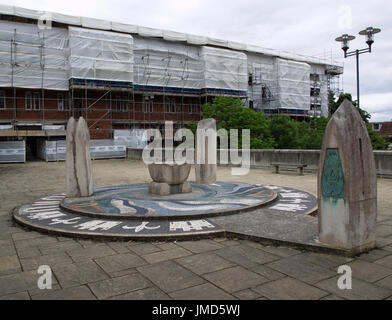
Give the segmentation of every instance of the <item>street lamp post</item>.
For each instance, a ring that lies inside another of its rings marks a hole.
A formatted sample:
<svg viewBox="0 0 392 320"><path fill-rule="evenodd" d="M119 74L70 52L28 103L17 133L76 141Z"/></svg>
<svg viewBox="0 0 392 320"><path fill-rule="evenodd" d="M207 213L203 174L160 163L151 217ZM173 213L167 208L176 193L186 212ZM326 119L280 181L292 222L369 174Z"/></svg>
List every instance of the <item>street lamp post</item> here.
<svg viewBox="0 0 392 320"><path fill-rule="evenodd" d="M382 30L378 28L369 27L359 32L360 35L365 35L367 38L366 43L368 44L368 48L362 49L357 49L348 53L349 45L349 41L354 40L355 36L344 34L334 40L342 43L342 49L344 52L344 58L352 56L356 56L356 60L357 92L357 107L360 108L359 85L359 55L363 53L371 53L371 47L374 42L374 34L378 33Z"/></svg>

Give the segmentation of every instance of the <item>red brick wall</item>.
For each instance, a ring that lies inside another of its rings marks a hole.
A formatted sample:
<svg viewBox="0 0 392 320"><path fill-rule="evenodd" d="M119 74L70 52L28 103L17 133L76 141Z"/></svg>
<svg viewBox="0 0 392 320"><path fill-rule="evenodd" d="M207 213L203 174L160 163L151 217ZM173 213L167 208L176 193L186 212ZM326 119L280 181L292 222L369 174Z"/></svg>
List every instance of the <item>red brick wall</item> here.
<svg viewBox="0 0 392 320"><path fill-rule="evenodd" d="M4 91L6 95L6 110L0 110L0 120L7 120L11 122L14 118L18 121L22 121L26 122L30 121L43 122L44 118L46 123L60 123L65 124L68 119L72 115L76 117L83 116L87 121L92 139L103 139L112 138L112 129L123 128L132 128L134 124L139 128L148 128L157 124L163 124L164 121L172 121L180 123L191 121L198 121L200 118L200 99L197 97L181 97L159 96L155 95L152 101L153 107L153 112L150 112L149 106L142 107L144 100L143 95L139 94L134 95L123 92L118 93L114 92L108 93L102 99L102 95L107 91L88 90L86 99L86 92L83 90L74 90L74 99L69 100L70 110L58 111L58 94L61 93L64 97L64 110L66 107L66 97L68 97L68 92L34 89L24 89L20 88L16 89L15 100L14 97L14 90L11 88L0 89L0 91ZM26 110L25 96L26 92L31 92L33 100L35 91L41 95L40 110L34 110L34 104L31 110ZM167 112L165 105L169 100L175 102L176 107L175 112ZM125 101L121 102L126 106L124 111L117 110L116 99L119 97ZM16 104L16 117L14 117L15 113L14 104L14 100ZM192 104L192 113L189 112ZM87 112L86 107L90 107ZM199 107L195 110L196 105Z"/></svg>

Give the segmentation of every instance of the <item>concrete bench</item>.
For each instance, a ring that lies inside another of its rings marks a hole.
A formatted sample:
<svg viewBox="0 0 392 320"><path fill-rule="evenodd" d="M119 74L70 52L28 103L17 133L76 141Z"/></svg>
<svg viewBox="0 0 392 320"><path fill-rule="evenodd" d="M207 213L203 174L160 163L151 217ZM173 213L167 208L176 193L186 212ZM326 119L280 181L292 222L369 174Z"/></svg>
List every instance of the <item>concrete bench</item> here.
<svg viewBox="0 0 392 320"><path fill-rule="evenodd" d="M275 167L275 173L279 174L279 168L298 168L298 171L299 175L303 175L303 168L308 166L305 164L299 164L281 163L270 163L270 165Z"/></svg>

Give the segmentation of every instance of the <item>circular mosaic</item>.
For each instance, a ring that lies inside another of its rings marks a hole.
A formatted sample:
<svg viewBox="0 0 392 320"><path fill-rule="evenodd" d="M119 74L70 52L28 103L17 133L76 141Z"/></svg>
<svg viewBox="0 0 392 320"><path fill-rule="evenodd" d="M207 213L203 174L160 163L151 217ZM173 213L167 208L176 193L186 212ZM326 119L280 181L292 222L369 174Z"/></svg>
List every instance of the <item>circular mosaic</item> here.
<svg viewBox="0 0 392 320"><path fill-rule="evenodd" d="M285 187L253 185L238 183L219 183L204 185L192 184L194 192L187 194L181 194L164 197L153 196L148 193L146 184L108 187L95 189L95 197L75 199L67 199L64 194L51 195L40 198L30 203L14 209L13 214L13 219L20 224L29 228L47 233L74 237L122 239L132 240L175 239L205 237L225 235L227 228L217 221L220 215L231 214L224 217L224 221L230 225L232 232L238 224L239 216L234 214L247 210L252 216L252 221L247 228L247 232L256 229L258 224L264 223L263 214L271 215L285 213L295 216L311 214L317 209L317 198L308 192ZM249 221L245 218L242 222Z"/></svg>
<svg viewBox="0 0 392 320"><path fill-rule="evenodd" d="M139 184L99 188L95 190L94 196L82 198L66 198L62 200L60 204L61 208L67 211L96 217L134 219L174 218L186 216L192 218L210 216L220 214L227 214L236 213L258 207L266 204L276 199L277 195L273 190L259 185L251 185L243 183L229 183L217 182L217 183L206 185L192 183L193 192L189 193L177 194L166 196L159 196L153 195L148 192L148 184Z"/></svg>

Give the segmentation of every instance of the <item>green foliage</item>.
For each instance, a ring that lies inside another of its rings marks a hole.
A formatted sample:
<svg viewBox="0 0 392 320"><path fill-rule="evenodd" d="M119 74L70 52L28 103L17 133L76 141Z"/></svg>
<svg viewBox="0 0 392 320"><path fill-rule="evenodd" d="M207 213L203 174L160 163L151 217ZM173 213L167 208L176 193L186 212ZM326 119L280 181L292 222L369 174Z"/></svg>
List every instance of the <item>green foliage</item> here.
<svg viewBox="0 0 392 320"><path fill-rule="evenodd" d="M338 98L336 102L334 101L334 97L332 93L332 100L333 101L329 100L330 104L330 111L332 115L338 108L342 102L346 99L350 101L356 108L357 104L357 101L353 101L352 98L351 94L347 93L341 93ZM362 118L365 123L369 123L371 116L368 112L360 108L359 109L357 108Z"/></svg>
<svg viewBox="0 0 392 320"><path fill-rule="evenodd" d="M324 133L331 116L327 117L314 117L307 120L309 121L297 121L287 116L282 115L268 118L261 112L257 112L246 107L240 99L231 97L215 97L212 103L203 104L201 114L202 118L214 118L217 122L217 130L222 128L227 130L234 129L239 129L239 147L241 147L241 129L250 129L250 149L321 149ZM388 149L388 138L378 134L368 125L368 131L374 150ZM331 92L329 96L330 102L330 109L332 113L336 111L339 105L347 98L356 106L356 103L348 93L341 94L336 102ZM186 126L196 134L197 122L188 122ZM365 110L359 110L364 121L368 123L370 116Z"/></svg>
<svg viewBox="0 0 392 320"><path fill-rule="evenodd" d="M231 97L215 97L212 103L203 104L201 114L202 118L214 118L217 122L217 130L222 128L227 130L234 129L239 129L239 145L241 146L242 142L241 137L241 129L250 129L250 145L251 149L265 149L274 148L274 141L269 132L269 120L264 114L248 108L245 105L240 99ZM194 132L196 132L197 124L192 122L187 124L187 127Z"/></svg>
<svg viewBox="0 0 392 320"><path fill-rule="evenodd" d="M389 138L387 135L381 135L374 131L371 125L367 125L367 128L372 145L373 149L376 150L384 150L388 149L389 143L390 143Z"/></svg>

